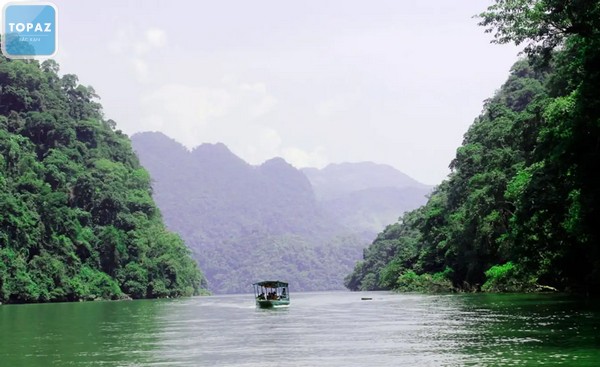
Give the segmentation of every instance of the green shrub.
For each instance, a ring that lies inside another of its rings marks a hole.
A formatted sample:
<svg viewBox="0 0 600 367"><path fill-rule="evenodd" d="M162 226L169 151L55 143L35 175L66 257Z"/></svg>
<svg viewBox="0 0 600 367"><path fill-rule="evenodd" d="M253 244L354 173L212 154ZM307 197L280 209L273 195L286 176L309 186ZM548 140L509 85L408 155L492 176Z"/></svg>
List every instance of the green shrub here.
<svg viewBox="0 0 600 367"><path fill-rule="evenodd" d="M71 286L76 298L82 300L88 300L103 299L107 300L114 299L118 299L123 297L123 293L115 280L105 273L91 268L87 266L83 266L80 271L75 277L71 279Z"/></svg>
<svg viewBox="0 0 600 367"><path fill-rule="evenodd" d="M408 292L421 291L422 289L422 281L421 276L417 275L414 271L410 270L405 272L398 277L396 289L404 292Z"/></svg>
<svg viewBox="0 0 600 367"><path fill-rule="evenodd" d="M517 267L510 261L502 265L494 265L485 272L486 280L481 289L486 292L511 292L518 291L523 289L523 282L518 280Z"/></svg>
<svg viewBox="0 0 600 367"><path fill-rule="evenodd" d="M416 292L439 293L453 292L455 290L451 281L449 278L452 274L452 269L447 267L444 271L432 274L426 273L419 275L417 275L413 270L407 271L400 275L397 281L396 291L397 290L404 292Z"/></svg>

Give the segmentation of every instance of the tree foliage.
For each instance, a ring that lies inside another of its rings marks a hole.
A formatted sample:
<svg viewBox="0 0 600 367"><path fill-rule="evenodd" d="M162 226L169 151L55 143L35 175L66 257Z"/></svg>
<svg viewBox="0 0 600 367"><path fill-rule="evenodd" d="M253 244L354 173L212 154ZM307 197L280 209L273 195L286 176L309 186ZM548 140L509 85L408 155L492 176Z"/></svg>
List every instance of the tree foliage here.
<svg viewBox="0 0 600 367"><path fill-rule="evenodd" d="M142 163L152 176L156 202L160 207L167 225L181 235L192 250L205 274L211 293L241 293L250 291L252 282L268 279L287 279L294 291L307 291L343 289L343 278L353 267L367 241L353 231L343 227L321 209L309 181L303 173L280 158L271 159L259 166L252 166L234 154L223 144L204 144L191 151L161 133L147 132L133 135L132 143Z"/></svg>
<svg viewBox="0 0 600 367"><path fill-rule="evenodd" d="M159 212L152 199L149 175L139 164L127 136L114 128L114 121L105 120L93 88L80 85L75 75L58 76L58 65L53 61L16 61L0 57L0 302L36 302L99 299L160 297L190 295L199 292L203 278L181 239L165 229Z"/></svg>
<svg viewBox="0 0 600 367"><path fill-rule="evenodd" d="M600 80L600 1L498 0L481 17L481 24L494 33L496 43L527 43L528 59L515 63L507 81L493 98L486 101L483 112L469 129L451 164L452 173L434 192L425 206L407 215L403 218L418 216L417 220L403 221L404 231L393 234L389 226L365 253L365 258L348 278L347 287L354 289L402 288L408 279L414 284L419 275L438 273L447 267L454 286L464 290L479 289L500 291L529 290L537 287L597 293L600 289L600 266L598 213L600 182L597 172L600 155L600 102L597 91ZM384 238L395 246L385 252L382 248ZM402 242L408 238L417 240L408 247Z"/></svg>

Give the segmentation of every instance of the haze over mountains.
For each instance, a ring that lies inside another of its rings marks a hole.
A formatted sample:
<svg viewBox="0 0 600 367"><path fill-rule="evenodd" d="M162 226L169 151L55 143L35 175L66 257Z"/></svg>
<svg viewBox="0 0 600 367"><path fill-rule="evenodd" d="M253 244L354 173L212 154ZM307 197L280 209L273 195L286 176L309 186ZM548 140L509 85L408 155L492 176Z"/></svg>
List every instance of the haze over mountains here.
<svg viewBox="0 0 600 367"><path fill-rule="evenodd" d="M148 132L132 135L132 142L143 166L150 172L153 181L154 197L169 228L179 233L193 252L208 280L210 289L216 293L248 292L250 282L267 278L287 279L295 290L343 289L343 277L349 273L367 245L387 224L395 222L402 213L422 205L430 188L415 181L391 167L369 163L331 165L321 170L313 169L298 170L281 158L273 158L258 166L251 165L235 155L223 144L204 144L190 151L180 144L161 133Z"/></svg>
<svg viewBox="0 0 600 367"><path fill-rule="evenodd" d="M310 181L323 210L337 222L362 233L366 238L370 240L387 225L396 221L401 213L418 207L423 204L424 198L433 188L423 184L390 166L371 162L331 164L323 169L309 168L301 169Z"/></svg>

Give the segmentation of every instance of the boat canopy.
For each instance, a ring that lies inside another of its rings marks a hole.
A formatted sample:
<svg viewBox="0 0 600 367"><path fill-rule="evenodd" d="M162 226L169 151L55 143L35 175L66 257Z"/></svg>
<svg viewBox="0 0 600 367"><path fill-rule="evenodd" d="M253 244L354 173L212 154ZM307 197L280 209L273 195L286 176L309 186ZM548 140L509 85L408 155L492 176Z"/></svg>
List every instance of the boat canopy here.
<svg viewBox="0 0 600 367"><path fill-rule="evenodd" d="M255 283L252 285L259 286L260 286L268 288L273 288L288 287L288 283L276 280L277 281L263 281Z"/></svg>

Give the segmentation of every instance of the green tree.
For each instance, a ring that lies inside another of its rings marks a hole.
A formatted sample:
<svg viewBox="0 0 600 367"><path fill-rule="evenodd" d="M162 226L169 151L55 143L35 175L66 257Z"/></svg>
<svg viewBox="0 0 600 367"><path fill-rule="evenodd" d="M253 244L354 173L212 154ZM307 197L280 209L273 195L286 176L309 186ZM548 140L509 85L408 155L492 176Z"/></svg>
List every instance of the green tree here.
<svg viewBox="0 0 600 367"><path fill-rule="evenodd" d="M384 286L405 289L420 288L446 267L455 287L490 291L527 290L538 288L594 292L600 291L600 255L597 244L600 237L597 223L600 183L596 170L600 157L600 103L597 93L600 77L597 67L600 63L600 1L498 0L481 15L481 24L494 34L496 43L525 43L528 58L515 63L507 81L495 96L486 102L483 112L470 127L450 166L452 171L448 179L440 185L420 211L422 220L416 221L410 227L417 232L417 256L401 267L404 234L399 233L391 257L375 250L381 246L376 240L365 253L365 259L350 277L352 285L361 284L360 279L373 279L376 273L369 265L383 262Z"/></svg>
<svg viewBox="0 0 600 367"><path fill-rule="evenodd" d="M157 297L173 297L198 294L206 282L182 240L166 230L159 211L152 198L149 174L139 165L127 136L116 130L114 120L105 120L93 88L80 85L75 75L58 76L59 67L55 61L16 61L0 57L0 302L35 302Z"/></svg>

